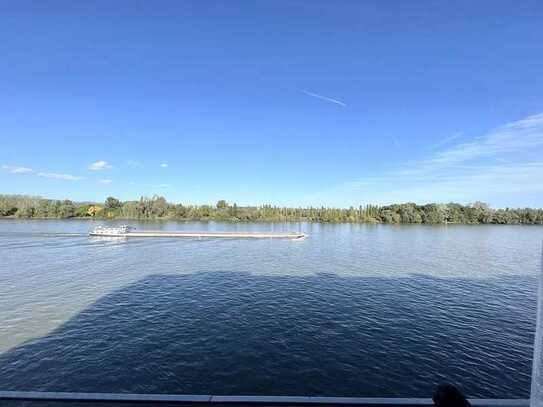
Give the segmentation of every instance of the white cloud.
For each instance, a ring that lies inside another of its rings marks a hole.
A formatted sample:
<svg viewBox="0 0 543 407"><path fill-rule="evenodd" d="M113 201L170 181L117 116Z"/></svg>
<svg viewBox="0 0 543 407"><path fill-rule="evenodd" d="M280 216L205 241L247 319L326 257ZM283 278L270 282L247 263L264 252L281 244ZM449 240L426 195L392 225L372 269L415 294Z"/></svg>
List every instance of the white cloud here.
<svg viewBox="0 0 543 407"><path fill-rule="evenodd" d="M165 168L169 167L168 166L168 164L166 163L162 163L161 162L160 167Z"/></svg>
<svg viewBox="0 0 543 407"><path fill-rule="evenodd" d="M40 177L50 178L55 179L64 180L75 181L83 179L82 177L75 176L68 174L57 173L43 172L38 172L36 175Z"/></svg>
<svg viewBox="0 0 543 407"><path fill-rule="evenodd" d="M160 184L155 187L162 188L167 188L171 187L171 184L170 184L162 183L164 184Z"/></svg>
<svg viewBox="0 0 543 407"><path fill-rule="evenodd" d="M134 185L137 183L135 181L131 181L130 180L129 185Z"/></svg>
<svg viewBox="0 0 543 407"><path fill-rule="evenodd" d="M14 174L27 174L35 172L30 168L25 167L21 167L6 165L2 165L2 169L4 169Z"/></svg>
<svg viewBox="0 0 543 407"><path fill-rule="evenodd" d="M303 89L299 89L299 91L309 96L323 100L332 103L345 107L347 107L347 104L339 100L331 98L326 96L311 92L308 91Z"/></svg>
<svg viewBox="0 0 543 407"><path fill-rule="evenodd" d="M30 168L7 165L2 165L2 169L6 170L13 174L32 174L39 177L71 181L75 181L83 179L83 177L76 176L69 174L58 173L50 172L37 172Z"/></svg>
<svg viewBox="0 0 543 407"><path fill-rule="evenodd" d="M108 162L101 160L100 160L91 164L88 168L90 170L94 171L98 171L107 169L111 169L112 167Z"/></svg>
<svg viewBox="0 0 543 407"><path fill-rule="evenodd" d="M102 179L98 181L100 182L98 183L105 184L109 184L113 182L111 179Z"/></svg>

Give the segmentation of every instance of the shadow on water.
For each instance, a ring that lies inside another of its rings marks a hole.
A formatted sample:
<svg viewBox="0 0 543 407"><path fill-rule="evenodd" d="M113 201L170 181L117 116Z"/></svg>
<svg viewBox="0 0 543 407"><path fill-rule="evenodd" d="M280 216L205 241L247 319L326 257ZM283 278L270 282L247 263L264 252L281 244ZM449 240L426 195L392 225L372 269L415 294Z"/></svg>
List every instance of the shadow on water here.
<svg viewBox="0 0 543 407"><path fill-rule="evenodd" d="M152 275L103 297L45 337L25 343L0 355L0 388L4 390L211 394L362 396L375 397L429 397L437 384L444 381L458 383L470 397L528 397L535 312L535 278L523 277L490 280L444 279L417 276L402 278L347 278L329 274L306 276L262 276L224 271L181 275Z"/></svg>

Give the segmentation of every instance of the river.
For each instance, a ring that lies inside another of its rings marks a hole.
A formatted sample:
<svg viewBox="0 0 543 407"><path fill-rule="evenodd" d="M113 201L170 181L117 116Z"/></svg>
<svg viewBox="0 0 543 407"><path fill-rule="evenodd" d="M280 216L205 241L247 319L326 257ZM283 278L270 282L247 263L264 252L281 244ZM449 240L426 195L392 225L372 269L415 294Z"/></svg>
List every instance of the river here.
<svg viewBox="0 0 543 407"><path fill-rule="evenodd" d="M101 222L74 220L1 220L0 227L0 389L9 390L87 391L153 393L352 396L385 397L430 397L436 383L451 382L460 386L470 397L497 398L528 397L529 392L537 281L543 233L542 226L492 225L332 225L289 223L238 224L169 222L130 222L139 229L184 230L304 231L310 236L302 241L278 240L141 238L125 239L88 237L88 232Z"/></svg>

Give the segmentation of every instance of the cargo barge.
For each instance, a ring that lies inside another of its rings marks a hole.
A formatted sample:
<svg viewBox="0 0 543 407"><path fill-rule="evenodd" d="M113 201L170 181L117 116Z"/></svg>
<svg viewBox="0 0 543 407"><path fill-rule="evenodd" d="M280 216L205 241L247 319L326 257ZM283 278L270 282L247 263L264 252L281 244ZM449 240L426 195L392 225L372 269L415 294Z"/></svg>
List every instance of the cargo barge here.
<svg viewBox="0 0 543 407"><path fill-rule="evenodd" d="M107 237L166 237L189 238L244 238L249 239L253 238L266 239L293 239L298 240L307 238L307 234L299 232L239 232L203 231L164 231L142 230L137 230L127 225L123 225L118 227L107 227L99 226L89 233L90 236Z"/></svg>

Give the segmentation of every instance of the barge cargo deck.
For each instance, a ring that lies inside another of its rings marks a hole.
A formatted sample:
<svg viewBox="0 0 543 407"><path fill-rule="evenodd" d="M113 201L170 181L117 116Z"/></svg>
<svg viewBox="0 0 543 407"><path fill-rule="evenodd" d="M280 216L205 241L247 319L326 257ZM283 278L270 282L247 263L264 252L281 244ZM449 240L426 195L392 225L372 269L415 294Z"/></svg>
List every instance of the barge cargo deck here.
<svg viewBox="0 0 543 407"><path fill-rule="evenodd" d="M107 237L161 237L184 238L240 238L251 239L255 238L262 239L303 239L307 237L306 233L296 232L231 232L209 231L164 231L142 230L135 230L129 227L122 226L109 228L99 227L88 234L92 236Z"/></svg>

